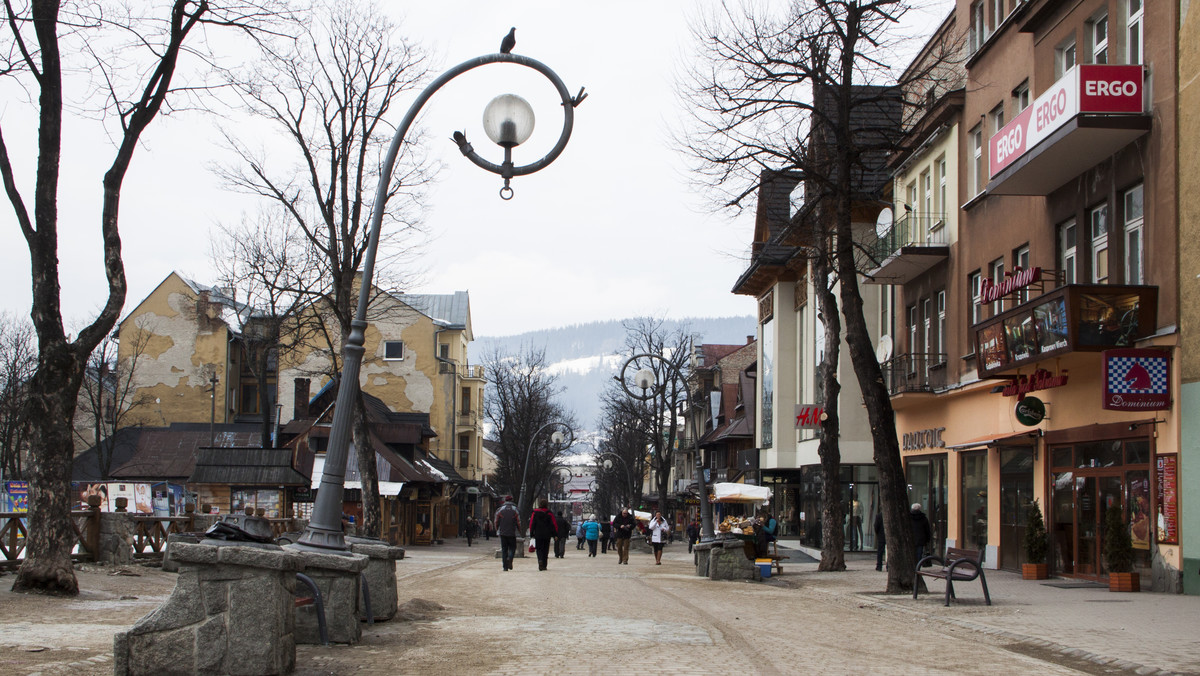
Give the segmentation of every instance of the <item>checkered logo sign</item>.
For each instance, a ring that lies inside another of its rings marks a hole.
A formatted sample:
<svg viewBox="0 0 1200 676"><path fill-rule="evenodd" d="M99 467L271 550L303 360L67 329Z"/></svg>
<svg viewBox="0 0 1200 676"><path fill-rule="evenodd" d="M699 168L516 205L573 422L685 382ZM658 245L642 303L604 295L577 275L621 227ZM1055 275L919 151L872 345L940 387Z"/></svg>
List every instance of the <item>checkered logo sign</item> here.
<svg viewBox="0 0 1200 676"><path fill-rule="evenodd" d="M1144 349L1119 349L1103 352L1104 379L1104 397L1103 408L1111 410L1123 410L1142 411L1170 408L1170 357L1160 350Z"/></svg>

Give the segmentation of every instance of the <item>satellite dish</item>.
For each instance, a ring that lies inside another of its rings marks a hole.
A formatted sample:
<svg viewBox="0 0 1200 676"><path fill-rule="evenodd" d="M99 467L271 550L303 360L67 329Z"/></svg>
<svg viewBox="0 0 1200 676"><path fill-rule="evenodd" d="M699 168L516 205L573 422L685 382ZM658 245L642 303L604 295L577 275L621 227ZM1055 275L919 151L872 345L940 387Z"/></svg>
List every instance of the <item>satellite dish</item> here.
<svg viewBox="0 0 1200 676"><path fill-rule="evenodd" d="M883 363L889 360L892 356L893 342L889 335L882 335L878 342L876 352L877 360L879 363Z"/></svg>
<svg viewBox="0 0 1200 676"><path fill-rule="evenodd" d="M875 230L878 237L882 238L891 230L894 220L893 212L891 208L884 208L879 214L877 218Z"/></svg>

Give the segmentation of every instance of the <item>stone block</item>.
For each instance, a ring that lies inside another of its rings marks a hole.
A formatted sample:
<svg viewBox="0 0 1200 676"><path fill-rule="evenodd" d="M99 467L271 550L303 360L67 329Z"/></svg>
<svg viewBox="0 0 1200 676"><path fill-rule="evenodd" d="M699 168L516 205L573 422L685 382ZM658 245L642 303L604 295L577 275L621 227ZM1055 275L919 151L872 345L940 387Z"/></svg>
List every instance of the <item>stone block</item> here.
<svg viewBox="0 0 1200 676"><path fill-rule="evenodd" d="M178 579L171 595L166 602L142 618L130 628L129 633L131 637L150 633L170 631L203 621L206 616L202 606L198 575L191 571L183 571Z"/></svg>
<svg viewBox="0 0 1200 676"><path fill-rule="evenodd" d="M314 581L321 593L324 605L326 621L330 641L338 643L357 643L361 637L361 627L359 619L359 607L360 593L359 574L368 565L368 557L362 555L340 556L304 552L305 572ZM297 643L314 644L320 642L315 604L295 608L295 639Z"/></svg>
<svg viewBox="0 0 1200 676"><path fill-rule="evenodd" d="M222 580L201 580L199 588L205 614L209 616L225 613L228 609L228 600L229 584Z"/></svg>
<svg viewBox="0 0 1200 676"><path fill-rule="evenodd" d="M166 572L178 572L180 568L180 563L173 555L175 547L179 544L196 544L200 542L201 537L195 534L173 533L168 534L163 557L163 564L162 569Z"/></svg>
<svg viewBox="0 0 1200 676"><path fill-rule="evenodd" d="M181 676L195 674L196 629L192 626L179 629L128 636L129 668L127 672L130 676Z"/></svg>
<svg viewBox="0 0 1200 676"><path fill-rule="evenodd" d="M762 579L759 569L746 555L741 543L737 541L735 545L727 548L714 546L710 551L709 573L708 577L713 580L747 580L758 581Z"/></svg>
<svg viewBox="0 0 1200 676"><path fill-rule="evenodd" d="M208 619L196 629L196 673L207 674L216 674L229 673L233 670L228 665L236 664L224 649L228 641L226 622L227 618L223 613Z"/></svg>
<svg viewBox="0 0 1200 676"><path fill-rule="evenodd" d="M320 569L350 573L360 573L367 567L368 556L348 552L344 554L329 554L306 551L288 550L301 554L305 570Z"/></svg>
<svg viewBox="0 0 1200 676"><path fill-rule="evenodd" d="M171 557L180 564L193 563L215 565L218 560L217 547L208 544L178 542L172 548Z"/></svg>
<svg viewBox="0 0 1200 676"><path fill-rule="evenodd" d="M394 616L398 608L396 572L395 561L403 556L404 549L374 542L360 542L358 538L348 538L352 551L357 554L363 554L369 557L368 564L363 573L368 583L362 593L369 592L372 612L376 621L386 621ZM360 619L366 620L366 603L360 594Z"/></svg>
<svg viewBox="0 0 1200 676"><path fill-rule="evenodd" d="M303 570L305 564L301 557L296 554L273 545L266 546L223 546L215 547L219 552L218 556L220 563L228 565L244 566L263 569L296 572Z"/></svg>

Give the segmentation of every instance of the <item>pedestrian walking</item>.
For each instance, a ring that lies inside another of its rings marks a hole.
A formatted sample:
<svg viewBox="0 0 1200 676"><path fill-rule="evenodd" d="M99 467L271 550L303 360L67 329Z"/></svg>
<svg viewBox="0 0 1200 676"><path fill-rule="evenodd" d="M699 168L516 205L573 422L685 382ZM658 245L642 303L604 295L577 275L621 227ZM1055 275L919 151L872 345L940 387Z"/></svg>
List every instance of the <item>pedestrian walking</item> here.
<svg viewBox="0 0 1200 676"><path fill-rule="evenodd" d="M631 538L635 524L635 519L628 508L622 508L621 512L617 516L613 522L613 532L615 539L618 556L618 563L627 565Z"/></svg>
<svg viewBox="0 0 1200 676"><path fill-rule="evenodd" d="M599 539L601 531L600 525L595 519L595 515L591 514L583 525L585 537L588 547L589 557L595 557L597 554L597 543Z"/></svg>
<svg viewBox="0 0 1200 676"><path fill-rule="evenodd" d="M519 526L519 513L510 496L505 496L504 502L494 515L493 519L496 525L497 532L501 541L502 569L507 571L512 569L516 550L516 542Z"/></svg>
<svg viewBox="0 0 1200 676"><path fill-rule="evenodd" d="M656 511L648 526L650 534L652 548L654 552L656 565L661 565L661 560L663 548L669 537L671 531L670 526L666 520L662 517L661 512Z"/></svg>
<svg viewBox="0 0 1200 676"><path fill-rule="evenodd" d="M606 554L607 553L612 533L612 527L610 519L605 519L600 523L601 533L601 553Z"/></svg>
<svg viewBox="0 0 1200 676"><path fill-rule="evenodd" d="M926 548L929 544L932 537L932 530L931 525L927 517L922 510L922 505L919 503L913 503L911 507L911 514L913 538L915 549L917 564L924 557Z"/></svg>
<svg viewBox="0 0 1200 676"><path fill-rule="evenodd" d="M554 550L556 558L564 558L566 541L570 535L571 530L569 517L567 518L564 511L560 511L557 515L557 531L554 540Z"/></svg>
<svg viewBox="0 0 1200 676"><path fill-rule="evenodd" d="M881 510L876 513L874 524L874 530L876 541L876 571L883 571L883 565L886 542L885 532L882 512Z"/></svg>
<svg viewBox="0 0 1200 676"><path fill-rule="evenodd" d="M576 529L577 543L577 550L581 550L584 548L585 536L585 520L580 522Z"/></svg>
<svg viewBox="0 0 1200 676"><path fill-rule="evenodd" d="M483 527L484 535L486 540L490 540L490 538L494 533L494 526L492 521L490 518L485 520Z"/></svg>
<svg viewBox="0 0 1200 676"><path fill-rule="evenodd" d="M467 517L464 527L466 542L467 540L468 547L472 546L472 540L475 535L476 523L474 517Z"/></svg>
<svg viewBox="0 0 1200 676"><path fill-rule="evenodd" d="M688 538L688 552L692 554L694 544L699 541L700 533L700 525L696 517L693 518L686 528L686 534Z"/></svg>
<svg viewBox="0 0 1200 676"><path fill-rule="evenodd" d="M539 498L538 507L533 510L529 524L529 533L534 543L538 561L539 571L545 571L548 567L548 558L551 541L558 533L558 526L554 514L550 512L548 498Z"/></svg>

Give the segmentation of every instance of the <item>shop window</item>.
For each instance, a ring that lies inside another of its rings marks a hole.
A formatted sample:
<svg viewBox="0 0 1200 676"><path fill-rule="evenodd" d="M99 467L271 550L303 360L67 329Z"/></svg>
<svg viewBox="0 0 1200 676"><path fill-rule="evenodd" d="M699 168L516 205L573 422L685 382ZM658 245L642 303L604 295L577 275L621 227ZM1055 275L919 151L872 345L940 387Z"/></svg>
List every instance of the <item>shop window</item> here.
<svg viewBox="0 0 1200 676"><path fill-rule="evenodd" d="M962 473L961 478L961 524L963 529L962 538L965 548L984 551L988 543L987 451L963 453L961 460Z"/></svg>
<svg viewBox="0 0 1200 676"><path fill-rule="evenodd" d="M1091 39L1091 63L1098 64L1104 64L1108 63L1108 24L1107 15L1103 14L1089 22L1089 31Z"/></svg>
<svg viewBox="0 0 1200 676"><path fill-rule="evenodd" d="M282 518L282 491L275 489L256 489L252 488L242 489L231 489L231 513L242 513L246 507L256 509L263 508L266 518Z"/></svg>
<svg viewBox="0 0 1200 676"><path fill-rule="evenodd" d="M1149 464L1150 460L1150 446L1149 441L1144 440L1125 441L1125 464Z"/></svg>
<svg viewBox="0 0 1200 676"><path fill-rule="evenodd" d="M1073 284L1077 282L1076 223L1073 219L1059 226L1059 266L1065 284Z"/></svg>
<svg viewBox="0 0 1200 676"><path fill-rule="evenodd" d="M1100 284L1108 283L1109 278L1108 265L1108 204L1103 204L1089 211L1089 217L1091 244L1091 256L1092 282Z"/></svg>
<svg viewBox="0 0 1200 676"><path fill-rule="evenodd" d="M1125 262L1125 284L1144 284L1144 249L1143 186L1139 185L1123 194L1124 230Z"/></svg>
<svg viewBox="0 0 1200 676"><path fill-rule="evenodd" d="M1112 467L1122 464L1122 446L1120 441L1100 441L1080 444L1076 446L1075 460L1077 468L1095 468Z"/></svg>
<svg viewBox="0 0 1200 676"><path fill-rule="evenodd" d="M1069 71L1076 65L1076 42L1073 36L1070 39L1063 43L1056 49L1055 56L1055 80L1059 79Z"/></svg>
<svg viewBox="0 0 1200 676"><path fill-rule="evenodd" d="M1126 59L1128 64L1143 64L1143 32L1144 0L1127 0L1126 27Z"/></svg>
<svg viewBox="0 0 1200 676"><path fill-rule="evenodd" d="M1021 83L1018 87L1013 90L1013 101L1016 112L1020 112L1026 109L1031 104L1031 97L1028 79Z"/></svg>
<svg viewBox="0 0 1200 676"><path fill-rule="evenodd" d="M403 341L384 341L384 360L402 360L404 357L404 345Z"/></svg>
<svg viewBox="0 0 1200 676"><path fill-rule="evenodd" d="M1073 467L1072 460L1072 449L1068 446L1053 449L1051 455L1053 467Z"/></svg>

